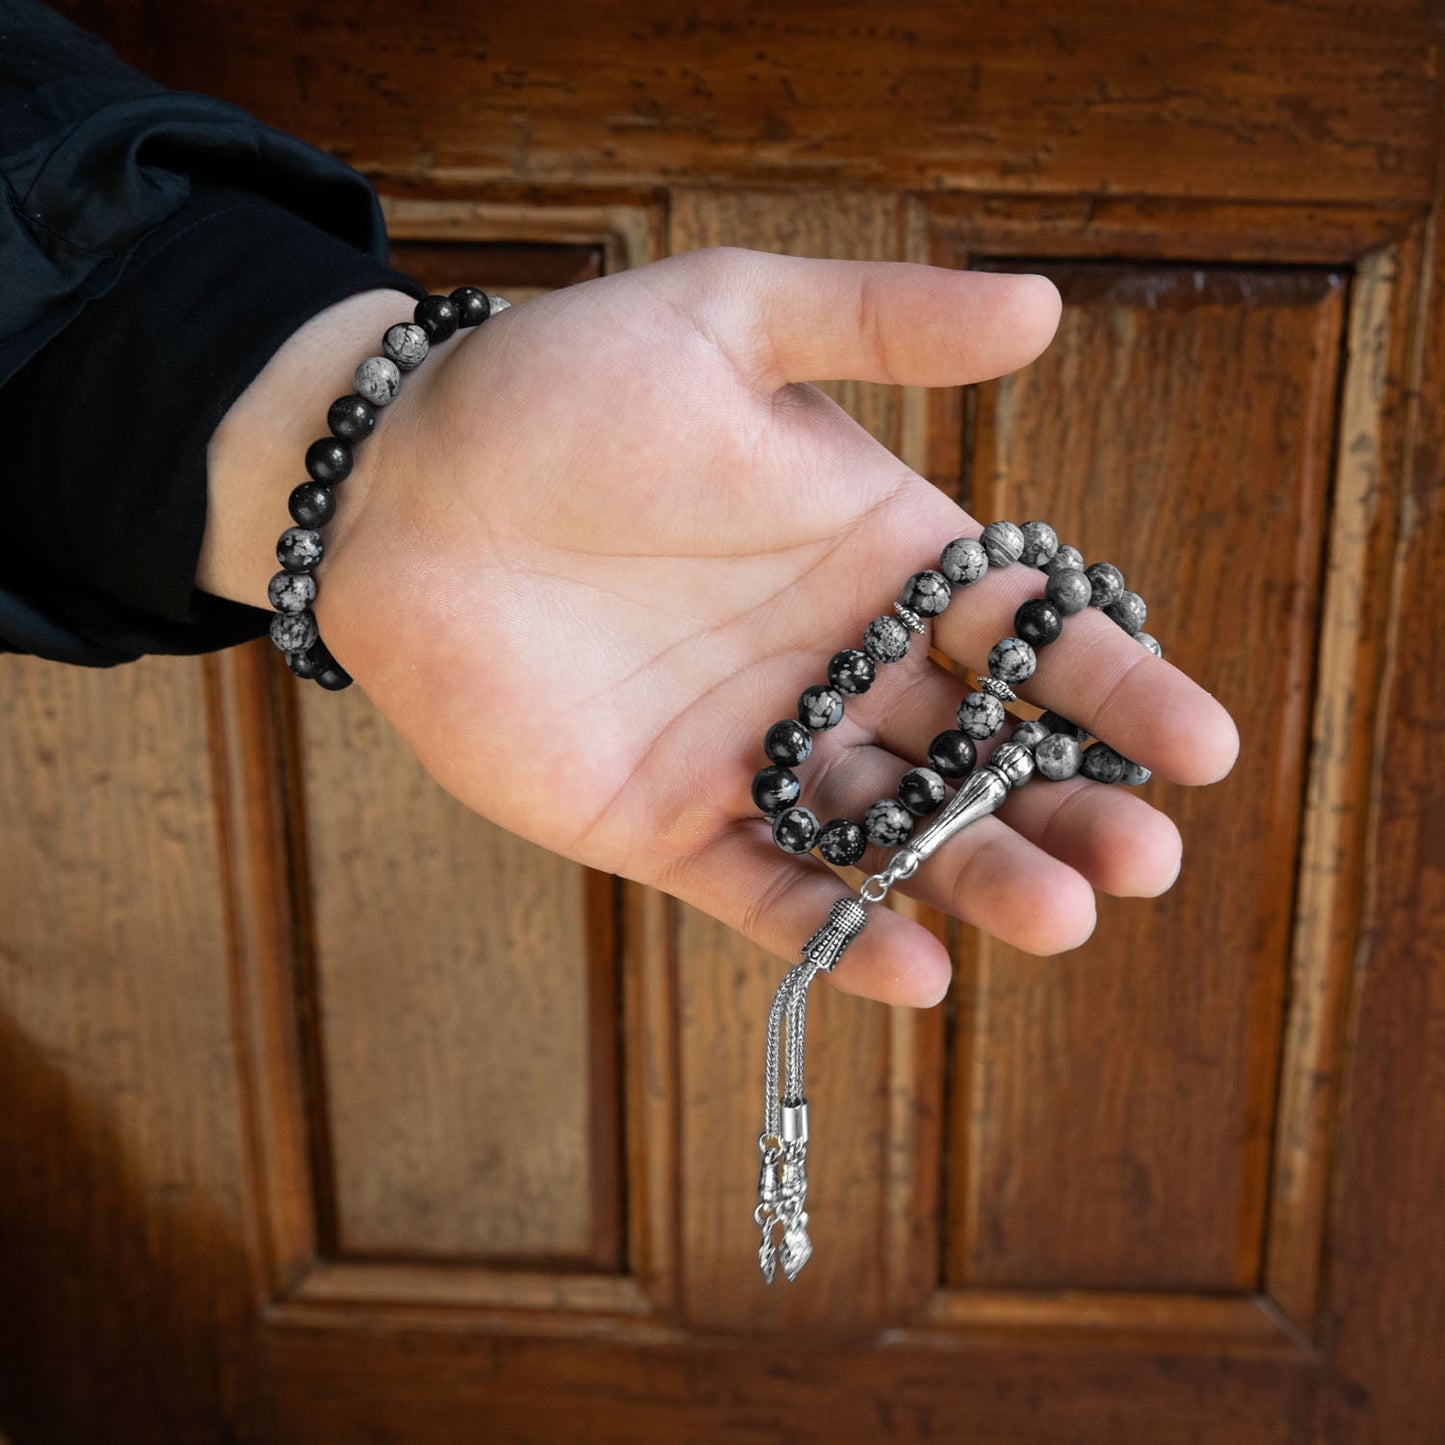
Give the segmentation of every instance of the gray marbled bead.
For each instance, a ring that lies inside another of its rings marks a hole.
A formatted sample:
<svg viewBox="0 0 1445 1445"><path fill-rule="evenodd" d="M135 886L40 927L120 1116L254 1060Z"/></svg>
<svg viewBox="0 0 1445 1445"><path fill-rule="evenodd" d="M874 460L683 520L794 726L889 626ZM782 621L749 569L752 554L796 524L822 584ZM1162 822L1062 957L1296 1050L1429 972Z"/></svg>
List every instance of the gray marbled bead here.
<svg viewBox="0 0 1445 1445"><path fill-rule="evenodd" d="M951 586L941 571L925 570L913 575L904 585L899 600L904 607L923 617L939 616L947 607L951 598Z"/></svg>
<svg viewBox="0 0 1445 1445"><path fill-rule="evenodd" d="M1036 748L1049 734L1047 726L1038 719L1022 722L1015 726L1010 735L1010 741L1030 749Z"/></svg>
<svg viewBox="0 0 1445 1445"><path fill-rule="evenodd" d="M1043 565L1042 570L1051 575L1062 570L1076 570L1083 571L1085 564L1083 555L1078 549L1066 544L1060 544L1052 558Z"/></svg>
<svg viewBox="0 0 1445 1445"><path fill-rule="evenodd" d="M896 662L906 655L911 640L909 630L899 618L884 615L874 618L865 629L863 641L866 654L875 662L882 663Z"/></svg>
<svg viewBox="0 0 1445 1445"><path fill-rule="evenodd" d="M425 360L429 350L429 340L423 327L413 322L395 324L387 330L383 338L382 350L385 357L395 363L401 371L412 371Z"/></svg>
<svg viewBox="0 0 1445 1445"><path fill-rule="evenodd" d="M358 365L353 376L353 385L356 393L376 406L387 406L399 392L401 384L401 373L396 364L384 356L374 356L368 358Z"/></svg>
<svg viewBox="0 0 1445 1445"><path fill-rule="evenodd" d="M1162 658L1162 646L1152 635L1144 631L1140 631L1134 635L1137 641L1156 656Z"/></svg>
<svg viewBox="0 0 1445 1445"><path fill-rule="evenodd" d="M1102 610L1118 600L1124 589L1124 578L1118 568L1108 563L1096 563L1086 567L1085 572L1091 583L1092 591L1092 605Z"/></svg>
<svg viewBox="0 0 1445 1445"><path fill-rule="evenodd" d="M1045 586L1045 597L1066 617L1078 614L1091 603L1093 589L1089 579L1082 570L1073 568L1052 571Z"/></svg>
<svg viewBox="0 0 1445 1445"><path fill-rule="evenodd" d="M304 652L317 640L318 630L314 616L308 609L292 614L278 612L271 620L270 635L277 648L287 653Z"/></svg>
<svg viewBox="0 0 1445 1445"><path fill-rule="evenodd" d="M844 705L842 697L835 689L819 684L806 688L799 698L797 716L802 723L813 731L830 729L840 722L844 714Z"/></svg>
<svg viewBox="0 0 1445 1445"><path fill-rule="evenodd" d="M1115 601L1102 610L1118 625L1131 635L1136 635L1142 628L1147 618L1147 608L1143 598L1134 592L1125 589Z"/></svg>
<svg viewBox="0 0 1445 1445"><path fill-rule="evenodd" d="M292 527L285 530L280 536L277 547L277 560L287 572L309 572L318 565L324 553L324 545L319 533L311 528Z"/></svg>
<svg viewBox="0 0 1445 1445"><path fill-rule="evenodd" d="M1044 777L1053 781L1064 781L1077 775L1081 767L1083 754L1081 745L1074 737L1061 733L1050 733L1034 747L1035 766Z"/></svg>
<svg viewBox="0 0 1445 1445"><path fill-rule="evenodd" d="M1024 523L1020 530L1023 538L1023 549L1019 560L1026 566L1043 567L1055 554L1059 546L1059 539L1054 529L1046 522L1034 520Z"/></svg>
<svg viewBox="0 0 1445 1445"><path fill-rule="evenodd" d="M1011 685L1027 681L1034 673L1037 663L1036 655L1033 648L1020 637L1007 637L996 643L989 653L988 670L991 675Z"/></svg>
<svg viewBox="0 0 1445 1445"><path fill-rule="evenodd" d="M919 767L911 770L899 781L898 798L910 812L918 816L926 816L936 811L943 802L946 795L946 785L942 776L930 768Z"/></svg>
<svg viewBox="0 0 1445 1445"><path fill-rule="evenodd" d="M989 563L995 567L1006 567L1019 560L1023 552L1024 540L1022 531L1016 524L1006 521L989 523L984 529L980 539L986 551Z"/></svg>
<svg viewBox="0 0 1445 1445"><path fill-rule="evenodd" d="M951 584L962 586L972 585L980 580L988 571L988 556L981 541L973 538L958 538L948 544L941 554L939 569Z"/></svg>
<svg viewBox="0 0 1445 1445"><path fill-rule="evenodd" d="M1129 786L1139 786L1147 782L1151 776L1151 771L1143 766L1128 759L1123 759L1125 766L1123 775L1120 780L1122 784Z"/></svg>
<svg viewBox="0 0 1445 1445"><path fill-rule="evenodd" d="M1085 750L1081 770L1085 776L1101 783L1118 783L1122 781L1126 770L1126 759L1103 742L1095 742Z"/></svg>
<svg viewBox="0 0 1445 1445"><path fill-rule="evenodd" d="M910 836L913 826L913 818L907 808L895 798L883 798L871 805L866 814L863 826L869 842L878 847L894 847L904 842Z"/></svg>
<svg viewBox="0 0 1445 1445"><path fill-rule="evenodd" d="M973 692L966 695L959 704L956 716L959 729L972 739L981 740L993 737L1002 729L1006 715L1003 702L984 692Z"/></svg>

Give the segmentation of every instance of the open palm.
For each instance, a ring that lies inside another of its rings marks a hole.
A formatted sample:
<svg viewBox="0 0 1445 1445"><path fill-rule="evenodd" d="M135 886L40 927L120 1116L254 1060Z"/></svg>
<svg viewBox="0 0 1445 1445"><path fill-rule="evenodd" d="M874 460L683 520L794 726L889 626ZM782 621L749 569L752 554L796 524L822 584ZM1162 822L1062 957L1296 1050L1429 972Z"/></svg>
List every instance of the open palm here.
<svg viewBox="0 0 1445 1445"><path fill-rule="evenodd" d="M808 382L824 378L951 386L997 376L1031 360L1053 334L1059 302L1047 281L901 265L797 260L738 251L700 252L558 292L506 312L448 348L408 411L399 401L378 436L391 438L386 474L355 501L327 567L323 631L339 657L447 790L502 826L582 862L654 885L695 904L776 952L791 956L843 889L824 863L779 854L748 795L767 725L792 713L799 693L892 602L902 581L979 524L901 463ZM1080 779L1022 789L1003 812L953 841L908 887L915 896L1036 953L1074 947L1093 928L1093 888L1126 895L1162 892L1177 872L1180 844L1173 823L1135 796ZM1176 781L1202 784L1227 772L1238 744L1231 720L1208 694L1091 610L1072 621L1024 691ZM906 660L887 667L800 769L804 802L821 818L863 815L951 724L962 688L917 639ZM891 1002L933 1003L948 984L948 958L926 930L892 913L876 921L835 977L841 987ZM932 624L932 645L977 666L1042 576L1018 566L988 577Z"/></svg>

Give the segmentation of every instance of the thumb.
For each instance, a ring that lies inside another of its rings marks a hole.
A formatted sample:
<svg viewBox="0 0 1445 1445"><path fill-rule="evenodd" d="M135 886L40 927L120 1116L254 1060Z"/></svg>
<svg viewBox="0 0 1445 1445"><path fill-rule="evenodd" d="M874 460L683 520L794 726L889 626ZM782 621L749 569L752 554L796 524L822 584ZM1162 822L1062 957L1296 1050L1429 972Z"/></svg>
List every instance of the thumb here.
<svg viewBox="0 0 1445 1445"><path fill-rule="evenodd" d="M713 273L687 297L701 322L711 330L754 385L771 390L792 382L855 380L904 385L945 386L984 381L1010 372L1032 361L1052 340L1061 310L1055 285L1043 276L959 271L910 263L809 259L722 248L679 258Z"/></svg>

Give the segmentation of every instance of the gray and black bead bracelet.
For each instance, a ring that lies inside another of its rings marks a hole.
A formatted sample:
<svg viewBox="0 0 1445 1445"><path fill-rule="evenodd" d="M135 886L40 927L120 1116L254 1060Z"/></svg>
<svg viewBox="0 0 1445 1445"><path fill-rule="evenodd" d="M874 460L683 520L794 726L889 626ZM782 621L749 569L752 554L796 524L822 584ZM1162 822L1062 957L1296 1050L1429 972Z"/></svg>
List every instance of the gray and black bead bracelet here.
<svg viewBox="0 0 1445 1445"><path fill-rule="evenodd" d="M1039 651L1060 639L1066 620L1092 605L1156 655L1163 655L1158 642L1142 629L1148 613L1142 598L1126 588L1122 572L1110 562L1086 566L1081 551L1062 543L1048 522L991 522L978 538L960 537L943 548L937 568L917 572L905 582L891 615L876 616L864 629L860 647L836 652L827 665L827 683L810 686L801 693L795 715L771 725L763 743L768 762L754 777L752 800L770 821L775 843L784 853L803 854L816 849L829 864L856 865L870 844L882 848L898 847L910 837L916 820L935 814L948 797L947 784L966 778L977 765L979 745L999 737L1010 717L1004 704L1018 700L1014 688L1033 677ZM925 632L925 619L942 615L957 592L977 585L989 572L1018 564L1044 573L1043 595L1023 601L1014 614L1014 633L994 644L977 688L960 700L954 726L938 734L928 746L926 763L903 776L895 796L875 800L861 821L838 817L824 824L800 801L801 783L794 770L811 755L814 735L840 723L848 700L869 691L882 667L906 657L914 636ZM1088 746L1085 732L1053 712L1014 726L1008 739L1030 751L1036 774L1059 782L1079 775L1101 782L1143 783L1150 774L1099 740Z"/></svg>
<svg viewBox="0 0 1445 1445"><path fill-rule="evenodd" d="M307 480L294 487L288 502L293 525L282 533L276 549L281 570L269 582L268 597L275 614L269 627L272 640L283 653L292 672L335 692L349 686L353 679L332 656L319 635L313 604L317 595L316 571L326 553L321 529L335 516L336 490L353 472L356 447L373 433L378 411L392 402L400 392L403 375L421 365L432 347L508 308L510 302L472 287L459 287L448 295L430 294L416 303L411 321L398 322L383 333L380 354L363 359L353 374L354 391L333 401L327 413L328 435L310 444L304 457Z"/></svg>

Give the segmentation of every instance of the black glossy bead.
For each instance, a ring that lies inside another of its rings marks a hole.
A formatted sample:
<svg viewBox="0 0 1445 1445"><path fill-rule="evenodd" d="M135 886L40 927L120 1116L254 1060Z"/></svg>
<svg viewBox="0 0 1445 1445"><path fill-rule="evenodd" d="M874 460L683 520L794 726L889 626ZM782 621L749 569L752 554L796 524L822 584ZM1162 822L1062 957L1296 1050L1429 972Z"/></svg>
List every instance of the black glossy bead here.
<svg viewBox="0 0 1445 1445"><path fill-rule="evenodd" d="M764 749L766 756L774 762L788 767L795 766L805 761L811 753L813 745L812 734L799 720L789 718L777 722L770 727L765 736Z"/></svg>
<svg viewBox="0 0 1445 1445"><path fill-rule="evenodd" d="M1122 781L1127 767L1127 760L1103 742L1095 742L1084 750L1081 772L1084 776L1102 783L1118 783Z"/></svg>
<svg viewBox="0 0 1445 1445"><path fill-rule="evenodd" d="M1058 608L1044 598L1034 598L1022 604L1015 613L1014 626L1016 634L1036 649L1050 644L1060 636L1063 628L1063 617Z"/></svg>
<svg viewBox="0 0 1445 1445"><path fill-rule="evenodd" d="M277 551L278 562L288 572L312 572L323 558L324 544L318 532L313 529L292 527L283 532L278 540Z"/></svg>
<svg viewBox="0 0 1445 1445"><path fill-rule="evenodd" d="M1114 602L1103 609L1107 616L1132 636L1137 635L1142 629L1147 619L1147 608L1143 598L1132 591L1124 590Z"/></svg>
<svg viewBox="0 0 1445 1445"><path fill-rule="evenodd" d="M861 825L851 819L839 818L831 821L822 828L817 840L817 847L820 854L826 861L837 866L852 866L860 860L866 850L867 838Z"/></svg>
<svg viewBox="0 0 1445 1445"><path fill-rule="evenodd" d="M433 343L443 342L455 335L461 323L459 307L449 296L432 294L418 302L414 310L414 320L426 331L429 341Z"/></svg>
<svg viewBox="0 0 1445 1445"><path fill-rule="evenodd" d="M896 616L883 615L875 618L866 626L864 637L864 651L876 663L889 663L901 660L908 651L911 635L906 625Z"/></svg>
<svg viewBox="0 0 1445 1445"><path fill-rule="evenodd" d="M354 393L337 399L332 403L328 411L327 420L329 429L335 437L351 442L361 441L369 437L375 427L376 407L364 398Z"/></svg>
<svg viewBox="0 0 1445 1445"><path fill-rule="evenodd" d="M860 695L868 691L876 677L875 665L865 652L855 649L844 649L833 655L828 665L828 676L830 685L839 692L849 695Z"/></svg>
<svg viewBox="0 0 1445 1445"><path fill-rule="evenodd" d="M915 768L906 773L900 781L898 789L898 798L914 816L926 816L936 811L943 802L946 795L946 786L943 778L937 771L927 768Z"/></svg>
<svg viewBox="0 0 1445 1445"><path fill-rule="evenodd" d="M770 816L793 804L799 796L801 789L799 780L789 769L781 765L773 764L758 771L752 781L751 794L755 805L765 814Z"/></svg>
<svg viewBox="0 0 1445 1445"><path fill-rule="evenodd" d="M475 326L488 319L490 312L490 302L488 296L477 288L467 286L458 288L450 293L450 298L457 307L459 315L459 325L463 328Z"/></svg>
<svg viewBox="0 0 1445 1445"><path fill-rule="evenodd" d="M315 681L323 688L330 691L340 691L351 685L353 681L352 677L333 660L329 667L316 676Z"/></svg>
<svg viewBox="0 0 1445 1445"><path fill-rule="evenodd" d="M930 766L945 778L962 777L972 770L977 760L976 744L968 735L957 729L949 729L937 735L929 745L927 755Z"/></svg>
<svg viewBox="0 0 1445 1445"><path fill-rule="evenodd" d="M1092 590L1092 606L1102 609L1117 601L1124 589L1124 578L1118 568L1108 563L1094 563L1084 570L1090 581Z"/></svg>
<svg viewBox="0 0 1445 1445"><path fill-rule="evenodd" d="M951 585L941 571L926 570L915 574L905 583L899 597L901 604L921 617L939 616L947 607L951 598Z"/></svg>
<svg viewBox="0 0 1445 1445"><path fill-rule="evenodd" d="M332 484L344 481L351 473L354 463L354 456L350 443L334 436L316 440L308 447L305 457L305 465L309 476L321 483Z"/></svg>
<svg viewBox="0 0 1445 1445"><path fill-rule="evenodd" d="M299 526L307 528L319 528L331 520L335 513L336 503L335 493L331 487L315 481L309 481L300 484L291 492L288 505L291 517Z"/></svg>
<svg viewBox="0 0 1445 1445"><path fill-rule="evenodd" d="M304 679L313 679L336 664L322 641L318 639L305 652L288 654L286 660L291 671L297 676Z"/></svg>
<svg viewBox="0 0 1445 1445"><path fill-rule="evenodd" d="M819 824L814 814L807 807L793 806L779 813L773 821L773 837L776 844L782 851L794 854L803 854L811 850L819 834Z"/></svg>
<svg viewBox="0 0 1445 1445"><path fill-rule="evenodd" d="M1085 729L1053 711L1046 711L1041 716L1039 720L1045 725L1049 733L1059 733L1071 737L1080 742L1084 741L1088 735Z"/></svg>
<svg viewBox="0 0 1445 1445"><path fill-rule="evenodd" d="M844 714L844 705L841 695L833 688L822 685L815 685L808 688L800 695L797 715L800 721L813 731L830 729L840 722Z"/></svg>

